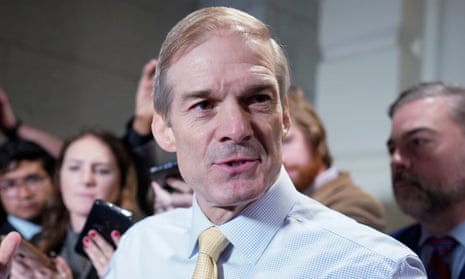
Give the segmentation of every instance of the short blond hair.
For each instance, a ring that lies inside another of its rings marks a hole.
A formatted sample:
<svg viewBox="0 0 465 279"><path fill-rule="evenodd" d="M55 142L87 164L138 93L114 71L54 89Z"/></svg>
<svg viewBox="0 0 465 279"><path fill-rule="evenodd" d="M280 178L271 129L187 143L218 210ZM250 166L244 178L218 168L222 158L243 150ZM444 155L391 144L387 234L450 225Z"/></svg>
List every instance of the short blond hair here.
<svg viewBox="0 0 465 279"><path fill-rule="evenodd" d="M269 46L272 51L275 76L277 80L279 88L279 92L282 104L289 85L289 72L287 59L282 48L278 44L271 36L268 28L264 23L252 16L242 11L233 8L223 7L209 7L195 11L184 18L175 25L169 32L161 47L154 80L154 89L153 98L155 111L169 121L169 115L172 99L172 85L168 84L166 75L168 68L187 52L194 47L203 42L212 35L217 34L223 34L227 32L238 35L246 41L253 39L262 41Z"/></svg>

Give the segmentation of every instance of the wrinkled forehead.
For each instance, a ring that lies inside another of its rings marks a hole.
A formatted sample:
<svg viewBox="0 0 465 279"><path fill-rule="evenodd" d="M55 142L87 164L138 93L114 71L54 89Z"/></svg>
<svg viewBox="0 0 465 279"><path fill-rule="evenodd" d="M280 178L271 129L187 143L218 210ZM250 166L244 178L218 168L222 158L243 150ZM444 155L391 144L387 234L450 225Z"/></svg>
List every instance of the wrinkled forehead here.
<svg viewBox="0 0 465 279"><path fill-rule="evenodd" d="M238 32L238 30L224 29L215 30L198 37L194 40L189 43L190 44L185 44L181 47L173 55L171 61L167 64L171 65L177 62L181 58L188 54L191 50L205 43L215 37L227 37L238 42L242 46L242 49L247 49L251 51L260 55L265 63L270 68L272 68L274 59L272 51L271 39L265 39L260 37L252 36L250 34L242 32Z"/></svg>
<svg viewBox="0 0 465 279"><path fill-rule="evenodd" d="M222 14L219 18L212 19L212 15L208 14L208 20L198 20L194 21L196 24L189 20L184 20L179 26L175 26L168 34L161 48L154 79L154 106L156 111L165 118L168 117L172 100L173 87L174 85L170 82L171 78L168 73L173 64L186 55L193 49L205 42L213 36L220 36L233 35L243 43L238 48L246 47L254 50L260 53L260 64L271 70L275 76L278 82L280 98L283 100L289 84L289 73L286 59L283 51L270 35L268 28L262 23L247 16L241 20L237 20L236 14L231 18Z"/></svg>
<svg viewBox="0 0 465 279"><path fill-rule="evenodd" d="M251 41L246 41L234 35L216 35L208 39L196 47L184 53L184 55L179 57L176 63L173 63L168 71L167 82L173 90L172 93L180 91L184 92L192 90L205 90L208 88L211 90L231 86L237 89L252 83L256 84L261 83L271 85L276 88L276 92L278 92L278 83L275 74L271 52L267 45L258 43L255 40Z"/></svg>

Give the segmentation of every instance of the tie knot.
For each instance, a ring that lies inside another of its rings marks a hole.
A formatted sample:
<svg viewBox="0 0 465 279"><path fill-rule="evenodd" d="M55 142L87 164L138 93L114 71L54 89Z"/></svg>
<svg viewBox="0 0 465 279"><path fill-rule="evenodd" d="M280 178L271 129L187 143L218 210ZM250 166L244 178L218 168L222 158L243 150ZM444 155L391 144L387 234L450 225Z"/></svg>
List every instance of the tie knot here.
<svg viewBox="0 0 465 279"><path fill-rule="evenodd" d="M226 238L221 232L220 230L215 227L211 227L200 234L198 239L199 243L199 252L207 255L211 257L216 261L218 257L228 244L230 242Z"/></svg>
<svg viewBox="0 0 465 279"><path fill-rule="evenodd" d="M445 237L430 237L427 241L427 242L441 257L445 257L446 256L454 249L457 244L457 242L454 238L447 236L443 236Z"/></svg>

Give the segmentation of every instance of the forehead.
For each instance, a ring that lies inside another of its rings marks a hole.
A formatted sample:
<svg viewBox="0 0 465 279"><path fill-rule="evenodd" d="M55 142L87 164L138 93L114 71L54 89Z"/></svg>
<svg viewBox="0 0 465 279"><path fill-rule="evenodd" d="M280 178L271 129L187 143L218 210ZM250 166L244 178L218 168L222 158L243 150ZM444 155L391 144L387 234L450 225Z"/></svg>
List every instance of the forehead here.
<svg viewBox="0 0 465 279"><path fill-rule="evenodd" d="M392 128L393 132L404 132L422 128L427 128L433 130L440 130L449 129L454 126L459 127L452 120L450 116L450 109L445 98L437 97L430 97L412 101L401 106L395 113L392 118Z"/></svg>
<svg viewBox="0 0 465 279"><path fill-rule="evenodd" d="M270 44L267 42L250 39L246 39L236 34L228 34L223 35L219 34L215 34L187 51L182 53L169 68L167 74L168 83L172 85L175 89L183 91L196 90L203 90L207 88L192 88L196 86L205 87L227 86L229 83L237 85L237 81L243 81L248 78L265 79L275 79L273 57Z"/></svg>
<svg viewBox="0 0 465 279"><path fill-rule="evenodd" d="M106 144L99 139L91 135L87 135L80 138L75 141L71 144L67 150L65 155L65 159L69 157L80 157L88 159L99 158L104 158L113 157L111 150Z"/></svg>
<svg viewBox="0 0 465 279"><path fill-rule="evenodd" d="M0 174L0 178L6 178L10 176L11 175L26 175L32 173L41 173L45 172L45 170L41 161L39 160L21 160L11 168Z"/></svg>

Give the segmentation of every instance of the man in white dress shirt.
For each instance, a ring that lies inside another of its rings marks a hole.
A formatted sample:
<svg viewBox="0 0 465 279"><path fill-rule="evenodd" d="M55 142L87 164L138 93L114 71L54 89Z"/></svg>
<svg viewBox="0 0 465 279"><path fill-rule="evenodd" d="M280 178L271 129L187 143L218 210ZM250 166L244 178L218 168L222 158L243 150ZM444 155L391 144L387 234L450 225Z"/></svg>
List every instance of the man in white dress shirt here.
<svg viewBox="0 0 465 279"><path fill-rule="evenodd" d="M123 237L110 265L106 278L188 278L193 274L198 254L198 235L209 227L217 227L230 242L217 261L219 278L425 278L423 265L416 255L394 239L348 218L297 192L281 163L281 142L290 125L286 94L289 84L288 64L281 48L271 37L266 26L254 17L232 8L214 7L199 10L187 16L171 30L162 46L155 75L154 102L156 112L152 124L152 132L159 145L167 151L176 152L180 170L184 179L194 189L193 208L181 208L150 217L136 224Z"/></svg>

